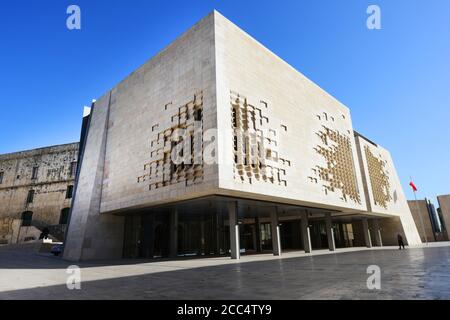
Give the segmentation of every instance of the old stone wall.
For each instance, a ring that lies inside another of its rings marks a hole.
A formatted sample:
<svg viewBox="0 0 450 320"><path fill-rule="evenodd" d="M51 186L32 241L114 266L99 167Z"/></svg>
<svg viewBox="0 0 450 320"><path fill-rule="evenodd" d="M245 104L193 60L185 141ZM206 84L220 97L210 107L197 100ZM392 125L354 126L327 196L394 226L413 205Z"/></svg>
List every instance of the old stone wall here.
<svg viewBox="0 0 450 320"><path fill-rule="evenodd" d="M31 218L29 223L40 228L46 226L59 224L62 210L70 207L71 201L69 186L73 186L75 177L76 163L78 155L78 143L67 144L7 154L0 155L0 241L5 244L18 241L14 235L20 233L17 229L23 224L22 219L26 211Z"/></svg>

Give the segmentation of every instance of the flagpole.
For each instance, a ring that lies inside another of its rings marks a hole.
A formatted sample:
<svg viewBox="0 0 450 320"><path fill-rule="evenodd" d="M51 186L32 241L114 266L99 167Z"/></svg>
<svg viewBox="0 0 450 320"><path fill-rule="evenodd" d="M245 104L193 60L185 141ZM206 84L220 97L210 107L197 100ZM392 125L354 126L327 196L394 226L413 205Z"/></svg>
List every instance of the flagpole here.
<svg viewBox="0 0 450 320"><path fill-rule="evenodd" d="M426 245L428 246L428 242L427 237L425 231L425 229L422 214L421 216L420 207L417 199L416 192L413 188L413 191L417 208L417 209L421 224L423 233L424 235ZM410 177L410 181L413 182L412 177Z"/></svg>

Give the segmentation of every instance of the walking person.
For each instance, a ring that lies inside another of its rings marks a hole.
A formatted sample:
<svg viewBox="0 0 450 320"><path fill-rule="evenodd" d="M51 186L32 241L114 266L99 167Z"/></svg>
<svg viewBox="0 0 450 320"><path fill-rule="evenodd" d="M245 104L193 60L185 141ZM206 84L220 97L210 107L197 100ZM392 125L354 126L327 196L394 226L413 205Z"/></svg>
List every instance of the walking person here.
<svg viewBox="0 0 450 320"><path fill-rule="evenodd" d="M400 235L402 234L398 234L397 236L399 248L400 251L403 247L404 250L405 248L403 241L403 237Z"/></svg>

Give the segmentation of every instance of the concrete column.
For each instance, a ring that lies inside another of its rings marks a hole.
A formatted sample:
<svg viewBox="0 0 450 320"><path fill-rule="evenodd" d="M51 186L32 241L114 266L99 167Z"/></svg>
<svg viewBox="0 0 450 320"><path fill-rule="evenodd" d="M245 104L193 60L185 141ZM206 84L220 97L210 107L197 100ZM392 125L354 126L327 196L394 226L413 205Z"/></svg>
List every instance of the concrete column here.
<svg viewBox="0 0 450 320"><path fill-rule="evenodd" d="M374 231L375 237L375 245L381 247L384 245L382 243L381 230L379 226L379 222L378 219L374 219L373 221L372 219L372 226Z"/></svg>
<svg viewBox="0 0 450 320"><path fill-rule="evenodd" d="M215 225L216 243L216 254L219 255L220 253L220 240L221 228L219 224L219 217L220 213L217 211L215 214Z"/></svg>
<svg viewBox="0 0 450 320"><path fill-rule="evenodd" d="M328 242L329 250L331 251L335 251L335 244L334 235L332 227L332 224L331 213L326 213L325 215L326 229Z"/></svg>
<svg viewBox="0 0 450 320"><path fill-rule="evenodd" d="M301 215L301 226L302 240L305 253L310 253L312 249L311 245L310 232L308 220L307 212L303 212Z"/></svg>
<svg viewBox="0 0 450 320"><path fill-rule="evenodd" d="M364 239L366 246L366 247L371 248L372 246L371 238L370 233L368 222L367 218L363 218L362 221L363 231Z"/></svg>
<svg viewBox="0 0 450 320"><path fill-rule="evenodd" d="M271 213L271 226L273 254L277 256L281 255L281 247L280 234L280 230L278 218L278 213L276 207Z"/></svg>
<svg viewBox="0 0 450 320"><path fill-rule="evenodd" d="M173 208L170 213L170 229L169 233L170 251L169 253L170 257L177 257L178 253L178 214L177 209Z"/></svg>
<svg viewBox="0 0 450 320"><path fill-rule="evenodd" d="M230 243L231 255L231 259L240 259L240 241L239 234L238 213L238 209L237 202L229 202L228 205L228 213L230 232Z"/></svg>

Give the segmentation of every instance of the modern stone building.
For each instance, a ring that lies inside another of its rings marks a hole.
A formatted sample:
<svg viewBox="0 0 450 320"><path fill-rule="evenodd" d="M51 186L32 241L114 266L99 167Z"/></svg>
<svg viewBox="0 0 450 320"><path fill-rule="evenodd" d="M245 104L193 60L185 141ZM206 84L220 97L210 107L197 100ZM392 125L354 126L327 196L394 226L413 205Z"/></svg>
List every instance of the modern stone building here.
<svg viewBox="0 0 450 320"><path fill-rule="evenodd" d="M397 233L403 234L410 246L420 244L420 239L391 157L387 150L354 131L349 109L218 13L214 11L94 103L90 115L86 117L80 149L80 165L63 258L71 260L225 254L237 259L242 254L272 252L277 255L286 250L312 250L326 248L396 244Z"/></svg>
<svg viewBox="0 0 450 320"><path fill-rule="evenodd" d="M52 237L63 241L65 228L69 215L78 155L78 143L67 144L7 154L0 155L0 244L9 244L38 239L42 229L46 226L50 230Z"/></svg>
<svg viewBox="0 0 450 320"><path fill-rule="evenodd" d="M408 203L420 236L423 243L424 242L448 241L447 234L441 217L436 210L433 204L427 199L423 200L409 200Z"/></svg>
<svg viewBox="0 0 450 320"><path fill-rule="evenodd" d="M442 195L437 197L438 203L439 203L438 214L439 217L441 222L442 230L446 237L445 240L450 240L450 195Z"/></svg>

